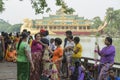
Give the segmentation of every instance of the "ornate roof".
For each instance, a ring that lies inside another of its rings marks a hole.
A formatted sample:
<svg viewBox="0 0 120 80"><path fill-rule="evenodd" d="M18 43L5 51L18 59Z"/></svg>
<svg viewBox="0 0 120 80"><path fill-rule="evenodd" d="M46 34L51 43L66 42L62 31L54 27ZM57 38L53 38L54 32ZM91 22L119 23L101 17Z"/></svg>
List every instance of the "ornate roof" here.
<svg viewBox="0 0 120 80"><path fill-rule="evenodd" d="M43 19L37 20L36 19L36 24L39 25L72 25L85 26L85 25L90 26L91 25L91 21L87 19L84 19L84 17L79 17L78 15L74 15L72 14L68 15L64 13L64 8L63 10L62 8L58 10L55 15L49 15L49 17L43 17Z"/></svg>

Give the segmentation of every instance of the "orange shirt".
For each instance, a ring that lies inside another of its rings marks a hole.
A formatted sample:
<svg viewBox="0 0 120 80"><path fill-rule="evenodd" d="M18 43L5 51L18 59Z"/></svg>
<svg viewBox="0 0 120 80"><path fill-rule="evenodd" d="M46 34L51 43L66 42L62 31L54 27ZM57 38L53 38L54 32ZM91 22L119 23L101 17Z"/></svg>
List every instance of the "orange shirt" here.
<svg viewBox="0 0 120 80"><path fill-rule="evenodd" d="M63 53L63 49L60 47L58 47L58 49L57 47L53 53L53 56L52 60L53 62L57 60L62 57Z"/></svg>
<svg viewBox="0 0 120 80"><path fill-rule="evenodd" d="M14 51L9 51L8 53L8 57L15 57L16 55L16 50L12 50Z"/></svg>

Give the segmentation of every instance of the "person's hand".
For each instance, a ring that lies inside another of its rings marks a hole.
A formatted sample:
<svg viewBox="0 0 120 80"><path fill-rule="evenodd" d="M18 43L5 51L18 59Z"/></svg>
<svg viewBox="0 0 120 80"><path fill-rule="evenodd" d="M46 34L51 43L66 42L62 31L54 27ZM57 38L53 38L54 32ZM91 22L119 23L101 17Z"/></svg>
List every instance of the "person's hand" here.
<svg viewBox="0 0 120 80"><path fill-rule="evenodd" d="M99 49L99 45L97 43L97 49Z"/></svg>
<svg viewBox="0 0 120 80"><path fill-rule="evenodd" d="M55 60L54 63L57 63L58 61L59 60Z"/></svg>

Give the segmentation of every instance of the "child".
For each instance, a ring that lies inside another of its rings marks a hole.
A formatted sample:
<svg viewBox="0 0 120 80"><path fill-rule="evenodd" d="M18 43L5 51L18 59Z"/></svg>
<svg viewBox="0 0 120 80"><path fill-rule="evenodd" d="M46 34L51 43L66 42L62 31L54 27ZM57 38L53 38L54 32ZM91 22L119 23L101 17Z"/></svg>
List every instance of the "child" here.
<svg viewBox="0 0 120 80"><path fill-rule="evenodd" d="M56 50L55 49L55 40L56 39L52 38L50 40L50 45L49 46L52 51Z"/></svg>
<svg viewBox="0 0 120 80"><path fill-rule="evenodd" d="M82 56L82 45L80 43L80 38L78 37L74 37L74 41L75 45L73 51L74 52L72 56L72 63L75 63L76 60L80 60Z"/></svg>
<svg viewBox="0 0 120 80"><path fill-rule="evenodd" d="M84 72L85 68L82 66L80 61L76 61L75 63L75 67L70 67L71 73L71 75L70 80L84 80Z"/></svg>

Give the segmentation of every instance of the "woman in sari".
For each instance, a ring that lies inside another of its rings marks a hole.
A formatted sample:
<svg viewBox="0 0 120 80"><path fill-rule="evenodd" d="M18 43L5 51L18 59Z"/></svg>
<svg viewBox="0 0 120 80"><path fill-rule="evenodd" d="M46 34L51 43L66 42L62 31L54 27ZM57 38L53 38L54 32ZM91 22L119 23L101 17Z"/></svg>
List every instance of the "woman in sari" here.
<svg viewBox="0 0 120 80"><path fill-rule="evenodd" d="M0 37L0 61L3 61L4 57L5 49L5 45L4 41L3 32L2 35Z"/></svg>
<svg viewBox="0 0 120 80"><path fill-rule="evenodd" d="M32 41L31 49L33 62L34 64L35 70L30 72L30 80L40 80L40 76L42 71L41 68L42 64L41 66L42 54L43 56L42 52L43 54L43 49L42 45L40 41L40 37L41 38L39 33L35 34L35 40Z"/></svg>
<svg viewBox="0 0 120 80"><path fill-rule="evenodd" d="M60 80L60 64L62 59L63 54L63 50L61 46L62 42L63 41L59 38L55 38L55 42L56 48L54 51L54 53L50 48L49 50L53 55L52 60L53 64L54 62L56 66L58 71L58 76L59 78L56 80Z"/></svg>
<svg viewBox="0 0 120 80"><path fill-rule="evenodd" d="M23 32L21 35L21 38L19 42L16 46L17 46L17 80L30 80L30 63L33 71L34 69L34 65L32 61L31 53L29 52L31 52L30 49L30 48L27 42L27 35L28 37L27 33Z"/></svg>
<svg viewBox="0 0 120 80"><path fill-rule="evenodd" d="M107 80L108 74L108 70L112 67L114 63L115 53L115 51L116 53L115 48L112 44L112 38L108 37L106 37L105 40L105 45L106 45L100 52L99 47L98 45L98 54L99 54L101 58L100 59L100 73L98 79L99 80Z"/></svg>

